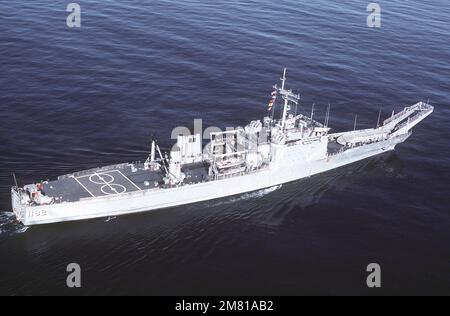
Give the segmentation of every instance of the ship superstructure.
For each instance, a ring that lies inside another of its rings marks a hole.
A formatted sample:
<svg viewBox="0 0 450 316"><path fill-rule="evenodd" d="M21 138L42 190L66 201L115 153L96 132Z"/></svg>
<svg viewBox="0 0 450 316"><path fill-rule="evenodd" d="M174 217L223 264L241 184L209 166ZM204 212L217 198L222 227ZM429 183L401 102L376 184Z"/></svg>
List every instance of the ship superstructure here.
<svg viewBox="0 0 450 316"><path fill-rule="evenodd" d="M32 225L113 216L141 212L187 204L254 191L307 177L385 152L392 150L410 136L412 128L434 111L433 107L427 103L420 102L390 117L375 128L330 134L329 121L330 107L323 124L314 120L313 115L298 114L300 95L286 88L286 69L279 86L275 86L269 106L269 115L262 120L253 121L243 128L211 133L208 145L204 149L201 135L180 135L169 154L163 154L156 141L152 141L149 157L144 163L127 163L88 170L62 176L53 181L46 181L21 187L15 186L11 189L13 209L18 219L26 225ZM278 99L281 106L281 117L275 118L275 104Z"/></svg>

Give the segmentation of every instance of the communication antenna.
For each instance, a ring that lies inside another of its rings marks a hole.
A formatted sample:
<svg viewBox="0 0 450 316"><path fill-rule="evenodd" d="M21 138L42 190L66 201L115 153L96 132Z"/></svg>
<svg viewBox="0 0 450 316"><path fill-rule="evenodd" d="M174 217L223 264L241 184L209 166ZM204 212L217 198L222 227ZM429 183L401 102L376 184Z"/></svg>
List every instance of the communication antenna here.
<svg viewBox="0 0 450 316"><path fill-rule="evenodd" d="M310 119L312 120L313 119L315 107L315 103L313 103L311 111L311 114Z"/></svg>
<svg viewBox="0 0 450 316"><path fill-rule="evenodd" d="M377 123L376 127L377 129L380 125L380 123L382 110L380 107Z"/></svg>
<svg viewBox="0 0 450 316"><path fill-rule="evenodd" d="M330 110L331 106L329 102L327 109L325 118L324 125L326 127L328 127L330 114Z"/></svg>
<svg viewBox="0 0 450 316"><path fill-rule="evenodd" d="M357 121L358 115L355 115L354 126L354 131L356 131L357 123Z"/></svg>
<svg viewBox="0 0 450 316"><path fill-rule="evenodd" d="M151 145L150 161L153 162L155 161L156 155L156 142L154 138L152 138Z"/></svg>
<svg viewBox="0 0 450 316"><path fill-rule="evenodd" d="M284 68L283 77L281 78L282 84L281 90L284 90L286 81L287 77L286 79L287 68Z"/></svg>
<svg viewBox="0 0 450 316"><path fill-rule="evenodd" d="M286 76L287 68L284 68L283 77L282 79L281 77L282 83L281 92L284 96L283 95L284 101L284 105L282 115L282 122L281 124L283 130L285 127L286 118L288 106L289 106L289 92L285 90L285 84L287 79Z"/></svg>
<svg viewBox="0 0 450 316"><path fill-rule="evenodd" d="M14 172L12 174L14 179L15 187L18 187L18 184L16 176Z"/></svg>

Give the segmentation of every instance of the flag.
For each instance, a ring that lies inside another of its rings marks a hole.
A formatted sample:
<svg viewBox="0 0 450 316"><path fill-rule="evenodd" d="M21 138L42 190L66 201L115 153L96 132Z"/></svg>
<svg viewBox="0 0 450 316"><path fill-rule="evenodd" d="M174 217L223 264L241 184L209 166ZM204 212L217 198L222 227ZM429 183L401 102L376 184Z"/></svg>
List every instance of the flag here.
<svg viewBox="0 0 450 316"><path fill-rule="evenodd" d="M278 91L276 90L271 93L271 95L272 97L270 101L269 100L268 110L271 111L274 104L277 98L277 95Z"/></svg>

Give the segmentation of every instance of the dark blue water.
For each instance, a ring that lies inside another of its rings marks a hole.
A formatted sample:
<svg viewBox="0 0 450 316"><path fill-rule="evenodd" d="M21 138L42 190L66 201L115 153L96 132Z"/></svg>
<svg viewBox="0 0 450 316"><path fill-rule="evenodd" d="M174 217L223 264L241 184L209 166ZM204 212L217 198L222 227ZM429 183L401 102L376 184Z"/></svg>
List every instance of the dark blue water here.
<svg viewBox="0 0 450 316"><path fill-rule="evenodd" d="M370 29L366 25L368 1L221 0L147 1L81 1L82 28L70 30L66 25L66 0L0 1L0 211L0 284L0 294L272 294L450 294L449 122L450 79L450 3L444 0L382 1L382 28ZM205 126L238 126L265 115L268 95L286 65L291 86L301 91L306 112L315 101L317 118L322 118L330 101L332 108L331 124L336 132L352 128L355 113L360 128L375 126L380 107L385 119L392 111L428 98L436 108L435 113L416 128L413 136L393 153L377 157L325 174L270 190L233 198L131 216L29 228L22 227L9 216L12 170L23 184L105 164L146 159L151 132L155 132L165 150L171 146L170 134L173 126L192 126L194 118L202 118ZM66 266L73 261L82 265L82 290L65 289ZM382 265L382 289L370 291L366 286L366 266L373 261Z"/></svg>

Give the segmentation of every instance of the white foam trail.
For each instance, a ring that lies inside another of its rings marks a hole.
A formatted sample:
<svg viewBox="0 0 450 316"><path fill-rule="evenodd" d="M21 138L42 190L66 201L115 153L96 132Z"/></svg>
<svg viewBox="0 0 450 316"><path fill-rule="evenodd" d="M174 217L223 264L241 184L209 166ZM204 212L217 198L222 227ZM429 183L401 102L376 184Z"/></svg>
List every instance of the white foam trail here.
<svg viewBox="0 0 450 316"><path fill-rule="evenodd" d="M8 236L25 233L28 229L29 227L25 226L16 220L15 215L13 212L0 212L0 235L4 235Z"/></svg>
<svg viewBox="0 0 450 316"><path fill-rule="evenodd" d="M220 201L212 204L212 207L224 205L234 203L239 201L252 199L259 198L260 198L269 194L281 188L282 186L283 185L278 185L276 186L275 186L264 189L257 191L252 192L243 194L239 196L225 200Z"/></svg>
<svg viewBox="0 0 450 316"><path fill-rule="evenodd" d="M14 213L8 212L0 212L0 227L2 227L10 224L11 223L11 219L14 215Z"/></svg>
<svg viewBox="0 0 450 316"><path fill-rule="evenodd" d="M111 216L113 217L107 217L109 218L105 219L105 222L109 222L115 220L116 218L116 216Z"/></svg>
<svg viewBox="0 0 450 316"><path fill-rule="evenodd" d="M24 226L22 227L17 229L11 234L21 234L26 232L29 228L28 226Z"/></svg>
<svg viewBox="0 0 450 316"><path fill-rule="evenodd" d="M232 199L233 201L248 200L246 199L260 198L269 194L281 188L282 186L283 185L279 185L271 187L254 192L246 193L234 199Z"/></svg>

